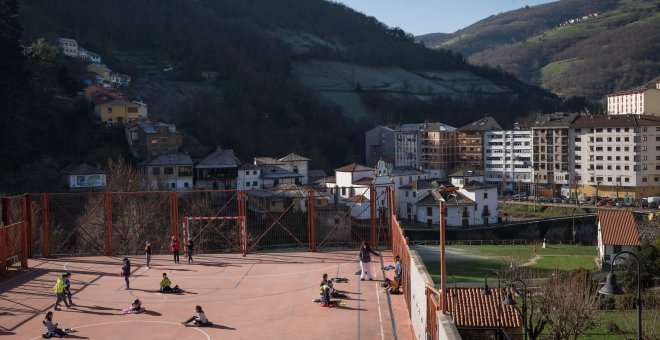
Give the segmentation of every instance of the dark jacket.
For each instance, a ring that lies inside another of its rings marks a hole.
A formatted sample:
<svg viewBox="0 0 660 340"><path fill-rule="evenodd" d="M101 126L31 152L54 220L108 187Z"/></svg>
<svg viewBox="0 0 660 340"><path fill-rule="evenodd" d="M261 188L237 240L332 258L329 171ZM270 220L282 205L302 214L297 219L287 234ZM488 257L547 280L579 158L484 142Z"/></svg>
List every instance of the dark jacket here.
<svg viewBox="0 0 660 340"><path fill-rule="evenodd" d="M361 262L367 263L371 262L371 258L370 254L375 254L373 255L378 256L380 255L372 250L369 250L362 248L361 247L359 256Z"/></svg>

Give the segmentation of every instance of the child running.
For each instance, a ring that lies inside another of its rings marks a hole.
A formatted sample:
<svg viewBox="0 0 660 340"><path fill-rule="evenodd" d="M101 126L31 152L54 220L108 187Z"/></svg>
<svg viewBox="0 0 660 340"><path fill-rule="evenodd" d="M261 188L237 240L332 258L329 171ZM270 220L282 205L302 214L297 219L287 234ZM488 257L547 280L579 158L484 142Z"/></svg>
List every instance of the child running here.
<svg viewBox="0 0 660 340"><path fill-rule="evenodd" d="M56 301L54 309L59 311L59 304L62 300L68 309L70 307L65 296L64 289L65 291L65 284L64 279L65 281L66 274L62 274L57 280L55 286L54 284L53 291L55 292L56 296Z"/></svg>
<svg viewBox="0 0 660 340"><path fill-rule="evenodd" d="M189 324L187 323L193 322L193 325L198 326L205 326L210 325L210 323L207 318L201 306L197 305L195 308L196 314L191 317L185 321L180 323L185 326Z"/></svg>

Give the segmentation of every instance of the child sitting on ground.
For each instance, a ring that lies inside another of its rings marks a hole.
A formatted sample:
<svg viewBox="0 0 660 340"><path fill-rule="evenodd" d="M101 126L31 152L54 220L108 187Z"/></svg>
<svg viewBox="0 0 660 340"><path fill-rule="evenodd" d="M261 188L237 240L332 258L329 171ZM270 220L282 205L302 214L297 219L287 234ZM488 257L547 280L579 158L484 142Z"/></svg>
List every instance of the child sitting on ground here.
<svg viewBox="0 0 660 340"><path fill-rule="evenodd" d="M387 277L384 282L380 285L385 288L383 292L388 292L391 294L399 294L401 293L396 278L395 280L391 280Z"/></svg>
<svg viewBox="0 0 660 340"><path fill-rule="evenodd" d="M194 327L195 326L209 326L213 324L207 319L205 314L201 306L197 305L195 308L196 312L197 313L185 321L180 323L185 326L189 325L188 324L188 323L193 322Z"/></svg>
<svg viewBox="0 0 660 340"><path fill-rule="evenodd" d="M123 313L126 314L137 314L143 312L145 309L142 305L141 301L139 299L135 299L131 305L131 307L123 310Z"/></svg>
<svg viewBox="0 0 660 340"><path fill-rule="evenodd" d="M47 329L47 333L43 334L43 338L57 337L60 338L64 336L69 333L73 332L74 330L70 328L61 329L57 327L59 323L53 323L53 311L48 311L42 323Z"/></svg>
<svg viewBox="0 0 660 340"><path fill-rule="evenodd" d="M178 293L181 291L180 290L177 284L173 289L171 286L171 282L166 273L163 273L163 278L160 283L160 287L159 291L162 293Z"/></svg>
<svg viewBox="0 0 660 340"><path fill-rule="evenodd" d="M332 282L331 280L327 282L327 286L329 287L330 297L335 298L346 298L347 296L347 295L334 288L333 280Z"/></svg>

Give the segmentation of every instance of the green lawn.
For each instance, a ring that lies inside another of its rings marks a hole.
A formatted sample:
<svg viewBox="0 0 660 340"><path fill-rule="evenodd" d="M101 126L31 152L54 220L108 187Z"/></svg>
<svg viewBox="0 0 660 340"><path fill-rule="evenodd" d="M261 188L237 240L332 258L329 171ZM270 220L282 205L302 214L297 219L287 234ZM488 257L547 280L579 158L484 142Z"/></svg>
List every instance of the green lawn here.
<svg viewBox="0 0 660 340"><path fill-rule="evenodd" d="M550 245L544 250L539 244L537 248L538 261L534 263L528 263L533 259L532 246L528 245L463 245L459 246L447 246L448 258L446 263L447 267L447 273L454 276L459 284L481 283L487 274L504 266L513 264L517 266L527 264L538 276L548 275L555 270L567 270L579 268L596 269L594 258L597 249L593 246L555 245ZM439 282L439 255L436 247L416 248L422 256L427 269L435 282ZM453 285L453 280L449 278L449 283Z"/></svg>

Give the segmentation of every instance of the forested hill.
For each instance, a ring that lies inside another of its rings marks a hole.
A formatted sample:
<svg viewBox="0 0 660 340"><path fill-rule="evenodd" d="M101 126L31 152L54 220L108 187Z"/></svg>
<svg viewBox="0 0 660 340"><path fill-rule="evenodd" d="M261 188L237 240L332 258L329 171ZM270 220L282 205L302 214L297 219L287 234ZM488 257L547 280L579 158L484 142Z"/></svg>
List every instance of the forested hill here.
<svg viewBox="0 0 660 340"><path fill-rule="evenodd" d="M489 17L448 36L443 34L429 34L417 37L417 41L423 41L427 46L445 48L464 54L472 64L497 66L527 82L537 84L563 96L579 95L597 100L614 91L632 88L652 82L660 73L659 51L660 47L660 1L616 0L563 0L555 2L516 10Z"/></svg>
<svg viewBox="0 0 660 340"><path fill-rule="evenodd" d="M191 149L192 157L199 157L217 145L235 150L239 158L247 162L254 156L280 156L294 151L312 159L314 166L328 170L345 163L363 160L364 131L375 123L428 121L439 121L459 127L486 114L496 117L502 125L510 125L519 117L532 112L556 111L562 104L555 95L499 71L467 64L461 55L445 50L433 50L416 43L411 35L397 28L392 28L340 4L321 0L188 0L87 1L83 0L19 1L24 46L42 36L53 43L57 37L74 38L86 49L100 54L112 70L132 75L133 83L129 91L148 103L150 118L174 123L202 147ZM215 75L213 79L201 77L202 72ZM88 153L80 151L82 161Z"/></svg>

